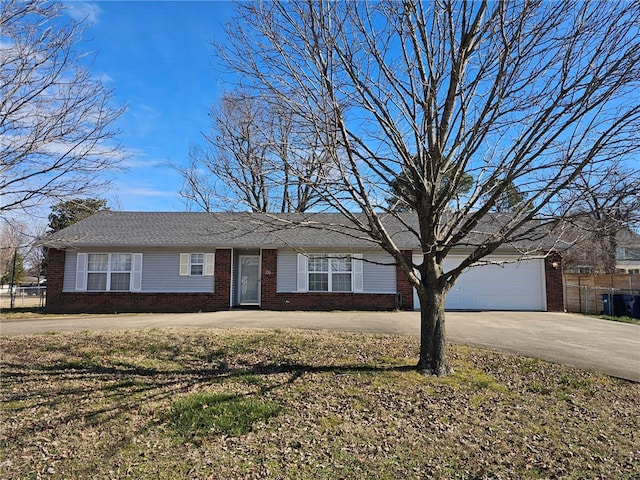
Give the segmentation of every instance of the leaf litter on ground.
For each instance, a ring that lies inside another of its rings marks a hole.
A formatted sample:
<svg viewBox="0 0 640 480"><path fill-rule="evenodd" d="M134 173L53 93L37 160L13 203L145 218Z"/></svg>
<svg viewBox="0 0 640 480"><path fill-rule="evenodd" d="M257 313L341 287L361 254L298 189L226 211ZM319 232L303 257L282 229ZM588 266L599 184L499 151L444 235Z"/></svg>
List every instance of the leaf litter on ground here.
<svg viewBox="0 0 640 480"><path fill-rule="evenodd" d="M164 329L122 332L39 335L1 338L0 478L333 478L635 478L640 467L639 385L590 372L505 353L455 345L448 347L455 373L443 378L419 375L413 368L417 360L417 339L407 336L303 330L216 330ZM171 419L171 412L195 414L177 430Z"/></svg>

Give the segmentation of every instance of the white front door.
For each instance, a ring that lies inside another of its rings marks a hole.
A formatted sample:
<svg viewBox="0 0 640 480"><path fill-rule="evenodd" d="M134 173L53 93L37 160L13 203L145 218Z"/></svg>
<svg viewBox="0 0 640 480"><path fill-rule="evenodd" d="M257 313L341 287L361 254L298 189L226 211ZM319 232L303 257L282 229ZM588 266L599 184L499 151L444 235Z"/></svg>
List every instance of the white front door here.
<svg viewBox="0 0 640 480"><path fill-rule="evenodd" d="M260 282L260 255L240 255L239 260L238 285L238 303L241 305L259 304Z"/></svg>

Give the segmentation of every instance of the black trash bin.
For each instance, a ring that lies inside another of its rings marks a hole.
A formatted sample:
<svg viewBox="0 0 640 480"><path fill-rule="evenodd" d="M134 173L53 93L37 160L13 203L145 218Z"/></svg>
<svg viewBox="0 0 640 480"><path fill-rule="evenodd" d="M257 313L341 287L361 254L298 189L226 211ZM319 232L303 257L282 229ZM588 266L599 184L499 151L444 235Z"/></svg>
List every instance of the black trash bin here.
<svg viewBox="0 0 640 480"><path fill-rule="evenodd" d="M619 294L601 294L603 305L603 314L611 316L618 316L617 317L626 315L626 305L624 299L625 295Z"/></svg>
<svg viewBox="0 0 640 480"><path fill-rule="evenodd" d="M640 319L640 295L624 295L623 297L625 310L624 315L634 318Z"/></svg>

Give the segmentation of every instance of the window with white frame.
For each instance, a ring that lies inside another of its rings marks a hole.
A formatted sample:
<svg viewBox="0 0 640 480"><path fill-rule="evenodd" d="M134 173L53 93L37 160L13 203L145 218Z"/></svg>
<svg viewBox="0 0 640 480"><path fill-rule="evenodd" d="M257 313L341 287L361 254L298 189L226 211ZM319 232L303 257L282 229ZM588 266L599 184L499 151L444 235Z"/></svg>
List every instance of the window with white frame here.
<svg viewBox="0 0 640 480"><path fill-rule="evenodd" d="M349 292L353 291L352 282L352 260L351 256L345 256L319 254L315 255L310 255L308 259L308 291Z"/></svg>
<svg viewBox="0 0 640 480"><path fill-rule="evenodd" d="M89 291L129 291L131 287L132 254L126 253L115 253L111 254L101 253L89 253L87 256L87 278L86 289Z"/></svg>
<svg viewBox="0 0 640 480"><path fill-rule="evenodd" d="M204 253L190 253L190 276L200 276L204 275Z"/></svg>
<svg viewBox="0 0 640 480"><path fill-rule="evenodd" d="M574 273L579 274L591 274L592 272L592 267L590 266L581 266L579 265L574 267Z"/></svg>
<svg viewBox="0 0 640 480"><path fill-rule="evenodd" d="M215 253L180 253L180 259L179 276L214 276Z"/></svg>

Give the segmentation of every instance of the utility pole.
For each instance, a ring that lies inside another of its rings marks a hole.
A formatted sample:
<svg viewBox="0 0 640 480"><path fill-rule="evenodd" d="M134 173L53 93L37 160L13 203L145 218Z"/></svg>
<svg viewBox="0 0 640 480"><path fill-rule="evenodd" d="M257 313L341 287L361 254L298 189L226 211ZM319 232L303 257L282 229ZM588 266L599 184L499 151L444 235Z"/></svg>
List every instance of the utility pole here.
<svg viewBox="0 0 640 480"><path fill-rule="evenodd" d="M14 251L10 281L9 294L10 292L10 309L13 310L15 305L15 301L14 284L15 274L17 259L17 252L18 254L17 247Z"/></svg>

